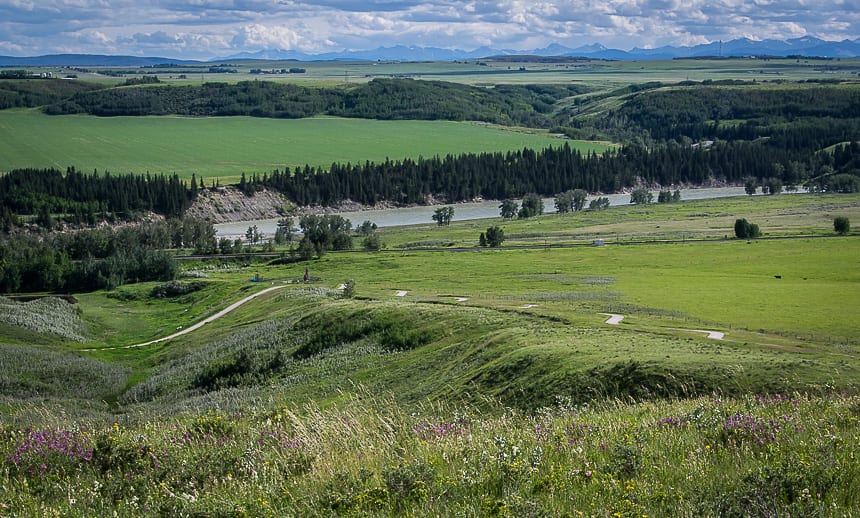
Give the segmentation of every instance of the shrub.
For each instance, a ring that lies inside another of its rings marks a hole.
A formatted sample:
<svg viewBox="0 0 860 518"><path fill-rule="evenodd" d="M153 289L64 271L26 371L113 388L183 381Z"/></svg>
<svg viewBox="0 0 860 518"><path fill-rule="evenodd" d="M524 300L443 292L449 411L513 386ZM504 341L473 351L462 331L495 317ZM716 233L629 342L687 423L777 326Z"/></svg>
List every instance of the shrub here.
<svg viewBox="0 0 860 518"><path fill-rule="evenodd" d="M633 204L649 204L653 202L653 194L645 188L639 188L632 191L630 203Z"/></svg>
<svg viewBox="0 0 860 518"><path fill-rule="evenodd" d="M362 242L362 246L364 250L369 251L377 251L385 248L384 242L380 239L379 235L375 233L371 233L371 234L364 238Z"/></svg>
<svg viewBox="0 0 860 518"><path fill-rule="evenodd" d="M757 224L751 223L744 219L736 220L734 228L736 237L739 239L748 239L755 238L760 236L760 230Z"/></svg>
<svg viewBox="0 0 860 518"><path fill-rule="evenodd" d="M202 289L206 286L206 282L201 281L183 282L175 281L172 281L159 285L153 288L150 295L155 298L170 298L188 294Z"/></svg>
<svg viewBox="0 0 860 518"><path fill-rule="evenodd" d="M847 234L850 230L850 222L848 217L840 216L835 218L833 223L834 231L841 235Z"/></svg>
<svg viewBox="0 0 860 518"><path fill-rule="evenodd" d="M499 226L488 227L485 234L481 234L484 236L486 243L489 247L499 247L503 243L505 239L504 232Z"/></svg>

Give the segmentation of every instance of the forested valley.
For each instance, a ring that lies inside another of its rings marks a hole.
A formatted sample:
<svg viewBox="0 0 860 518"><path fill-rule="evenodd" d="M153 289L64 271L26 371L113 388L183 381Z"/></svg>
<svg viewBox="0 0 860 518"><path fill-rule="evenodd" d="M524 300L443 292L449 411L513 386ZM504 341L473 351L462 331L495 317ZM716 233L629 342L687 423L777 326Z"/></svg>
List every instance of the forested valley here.
<svg viewBox="0 0 860 518"><path fill-rule="evenodd" d="M860 88L853 84L800 83L769 85L737 81L670 84L648 83L601 93L582 85L501 85L483 88L438 81L376 79L362 85L311 87L260 81L189 86L133 85L112 88L59 80L14 78L0 80L0 107L44 105L48 114L229 116L238 115L293 118L326 115L379 119L425 119L466 120L549 129L576 138L605 138L621 145L601 154L584 154L563 143L553 148L332 164L329 168L304 166L243 174L238 187L249 196L263 189L277 190L299 206L330 206L346 200L362 203L425 204L431 199L450 203L479 198L503 200L532 194L551 196L573 189L605 194L639 186L662 187L713 184L743 185L772 194L801 187L822 192L860 192ZM175 267L161 249L181 246L205 253L230 248L217 243L210 223L181 219L204 185L194 176L187 182L174 175L142 175L127 171L83 173L70 166L66 171L23 169L0 174L0 258L0 291L90 290L137 280L167 279L175 276ZM27 236L20 228L51 230L61 223L83 228L102 222L143 221L149 212L168 218L166 223L145 223L131 230L75 232L73 237L45 233Z"/></svg>

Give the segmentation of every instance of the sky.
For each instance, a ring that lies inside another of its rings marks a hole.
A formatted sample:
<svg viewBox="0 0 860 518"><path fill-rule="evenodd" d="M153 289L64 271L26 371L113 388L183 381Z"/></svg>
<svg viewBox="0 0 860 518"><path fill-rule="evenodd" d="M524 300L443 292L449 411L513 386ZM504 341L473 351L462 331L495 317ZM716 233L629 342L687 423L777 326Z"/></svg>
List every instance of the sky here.
<svg viewBox="0 0 860 518"><path fill-rule="evenodd" d="M857 39L860 35L860 0L565 0L535 1L507 0L446 0L431 2L419 0L326 0L311 2L299 0L0 0L0 55L27 56L61 53L114 54L205 60L261 50L295 50L312 54L400 45L468 50L486 46L496 49L531 50L557 43L571 48L597 43L616 49L653 48L666 45L687 46L745 37L756 40L812 36L827 40Z"/></svg>

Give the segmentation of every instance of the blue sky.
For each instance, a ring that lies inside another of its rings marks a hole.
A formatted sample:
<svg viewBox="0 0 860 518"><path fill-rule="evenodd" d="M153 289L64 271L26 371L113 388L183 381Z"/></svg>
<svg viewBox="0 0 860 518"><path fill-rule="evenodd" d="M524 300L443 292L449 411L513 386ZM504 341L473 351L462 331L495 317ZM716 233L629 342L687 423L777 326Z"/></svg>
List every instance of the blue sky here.
<svg viewBox="0 0 860 518"><path fill-rule="evenodd" d="M128 54L193 59L208 59L264 49L296 50L312 53L346 50L365 50L382 46L411 45L469 50L484 46L500 49L527 50L557 43L572 47L596 43L625 50L635 47L686 46L745 37L753 39L787 39L811 35L828 41L860 38L860 0L562 0L540 1L500 0L445 0L433 2L406 0L326 0L311 2L299 0L0 0L0 54L19 56L66 53Z"/></svg>

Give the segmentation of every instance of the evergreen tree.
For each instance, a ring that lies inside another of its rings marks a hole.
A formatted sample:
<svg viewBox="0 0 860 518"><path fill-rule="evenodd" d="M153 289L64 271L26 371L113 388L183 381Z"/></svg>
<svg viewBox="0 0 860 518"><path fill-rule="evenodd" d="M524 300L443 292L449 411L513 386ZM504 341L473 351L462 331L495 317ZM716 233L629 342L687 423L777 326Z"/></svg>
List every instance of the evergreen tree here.
<svg viewBox="0 0 860 518"><path fill-rule="evenodd" d="M519 207L515 201L511 199L506 199L499 205L500 213L501 217L508 219L514 218L517 214Z"/></svg>

